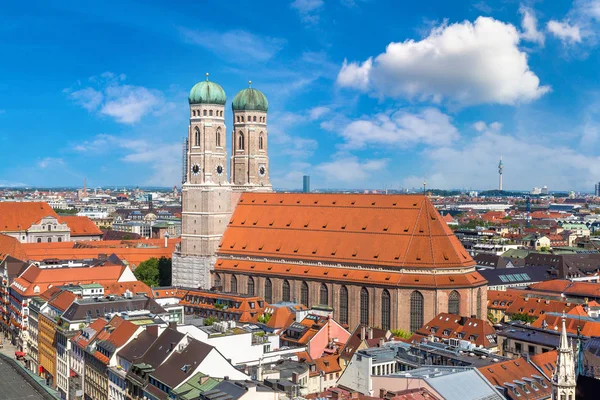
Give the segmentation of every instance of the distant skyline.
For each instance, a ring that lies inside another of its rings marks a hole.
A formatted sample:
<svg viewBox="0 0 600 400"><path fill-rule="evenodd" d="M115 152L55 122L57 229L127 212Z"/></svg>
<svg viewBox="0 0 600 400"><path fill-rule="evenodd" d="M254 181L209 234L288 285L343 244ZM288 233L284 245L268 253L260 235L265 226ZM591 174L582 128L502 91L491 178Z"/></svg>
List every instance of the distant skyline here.
<svg viewBox="0 0 600 400"><path fill-rule="evenodd" d="M546 185L552 191L591 191L600 179L600 83L597 70L600 59L600 0L499 2L493 1L448 2L428 0L403 4L396 1L358 0L223 1L209 0L201 2L107 1L96 3L37 1L5 4L0 19L0 49L4 55L0 88L0 186L79 187L87 177L88 187L141 186L181 186L181 144L188 131L188 90L209 71L210 79L223 86L227 94L226 123L231 130L231 98L250 81L269 98L269 131L272 183L276 188L302 189L302 175L311 175L311 188L419 188L426 179L428 187L441 189L477 187L481 190L497 188L500 154L504 162L503 185L505 190L528 190Z"/></svg>

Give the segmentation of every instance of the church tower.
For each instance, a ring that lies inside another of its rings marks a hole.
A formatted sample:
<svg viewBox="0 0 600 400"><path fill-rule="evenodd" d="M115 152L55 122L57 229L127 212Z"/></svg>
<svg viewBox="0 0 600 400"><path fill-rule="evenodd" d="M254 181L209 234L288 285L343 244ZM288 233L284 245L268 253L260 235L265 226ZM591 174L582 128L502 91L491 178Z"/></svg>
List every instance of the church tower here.
<svg viewBox="0 0 600 400"><path fill-rule="evenodd" d="M271 191L272 187L269 178L268 141L267 122L268 101L262 92L251 87L251 81L249 87L238 92L232 101L233 117L231 170L231 183L235 192L252 191Z"/></svg>
<svg viewBox="0 0 600 400"><path fill-rule="evenodd" d="M185 182L182 187L182 233L180 246L173 256L172 284L178 286L211 288L210 272L214 266L217 247L231 215L231 187L227 180L226 128L224 119L225 93L221 86L208 80L208 73L206 80L198 83L191 89L189 97L190 121L188 129L187 170L185 174Z"/></svg>
<svg viewBox="0 0 600 400"><path fill-rule="evenodd" d="M560 340L560 344L558 350L558 356L555 373L552 379L552 400L575 400L576 384L575 364L574 351L568 342L565 321L565 316L562 317L562 328Z"/></svg>

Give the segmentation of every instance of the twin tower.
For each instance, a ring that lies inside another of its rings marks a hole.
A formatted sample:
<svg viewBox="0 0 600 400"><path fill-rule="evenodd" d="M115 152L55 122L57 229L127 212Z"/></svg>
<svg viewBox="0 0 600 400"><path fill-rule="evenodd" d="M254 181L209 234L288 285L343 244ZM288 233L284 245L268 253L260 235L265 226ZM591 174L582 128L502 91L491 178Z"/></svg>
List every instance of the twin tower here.
<svg viewBox="0 0 600 400"><path fill-rule="evenodd" d="M262 92L251 87L238 92L232 102L233 116L231 136L230 179L227 170L227 145L225 119L226 94L221 86L208 80L208 73L207 79L194 85L189 94L190 118L188 137L186 182L182 186L182 230L181 245L173 255L172 283L177 286L211 288L210 272L213 268L218 245L241 193L248 191L272 191L269 179L268 140L267 123L268 101Z"/></svg>

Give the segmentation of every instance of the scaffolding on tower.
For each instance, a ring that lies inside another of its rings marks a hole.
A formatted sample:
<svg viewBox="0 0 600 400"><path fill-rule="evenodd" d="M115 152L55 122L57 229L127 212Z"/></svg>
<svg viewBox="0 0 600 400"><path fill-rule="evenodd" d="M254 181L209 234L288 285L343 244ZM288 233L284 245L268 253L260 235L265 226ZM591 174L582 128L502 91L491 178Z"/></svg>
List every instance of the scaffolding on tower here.
<svg viewBox="0 0 600 400"><path fill-rule="evenodd" d="M188 138L185 138L182 145L182 184L185 184L187 180L188 160L187 155L189 146L189 142Z"/></svg>

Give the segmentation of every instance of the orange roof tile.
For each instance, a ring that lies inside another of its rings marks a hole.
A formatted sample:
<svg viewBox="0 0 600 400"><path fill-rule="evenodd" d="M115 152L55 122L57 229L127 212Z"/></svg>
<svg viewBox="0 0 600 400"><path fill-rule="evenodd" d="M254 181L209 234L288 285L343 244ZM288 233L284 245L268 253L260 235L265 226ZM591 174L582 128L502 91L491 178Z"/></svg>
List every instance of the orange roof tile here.
<svg viewBox="0 0 600 400"><path fill-rule="evenodd" d="M27 261L27 256L22 247L21 243L16 239L10 236L6 235L0 233L0 261L4 259L6 256L10 256L16 259L23 261Z"/></svg>
<svg viewBox="0 0 600 400"><path fill-rule="evenodd" d="M73 237L88 236L100 236L104 234L94 223L89 217L83 216L60 216L59 221L68 225L71 231L70 235Z"/></svg>
<svg viewBox="0 0 600 400"><path fill-rule="evenodd" d="M492 385L505 388L509 399L513 400L520 399L525 400L544 399L550 397L552 390L551 382L536 369L533 365L522 358L510 360L478 368L478 369ZM536 385L535 389L532 387L532 383ZM514 393L512 387L518 394Z"/></svg>
<svg viewBox="0 0 600 400"><path fill-rule="evenodd" d="M73 293L67 290L63 290L54 297L54 298L49 301L49 305L63 312L77 299L77 296Z"/></svg>
<svg viewBox="0 0 600 400"><path fill-rule="evenodd" d="M551 378L553 374L556 367L557 359L557 350L553 350L545 353L540 353L535 355L531 355L530 358L531 362L536 365L538 369L542 370L546 377Z"/></svg>
<svg viewBox="0 0 600 400"><path fill-rule="evenodd" d="M34 265L30 265L19 277L16 277L10 287L25 296L31 296L45 292L48 288L65 285L70 283L75 284L100 283L100 284L116 282L122 274L126 267L114 265L91 267L55 268L40 268ZM37 286L38 290L34 290Z"/></svg>
<svg viewBox="0 0 600 400"><path fill-rule="evenodd" d="M219 245L219 255L269 257L350 264L396 267L439 267L450 268L475 266L475 263L449 228L426 196L418 195L293 194L287 193L250 193L243 193Z"/></svg>
<svg viewBox="0 0 600 400"><path fill-rule="evenodd" d="M145 294L149 297L153 297L152 289L148 285L143 282L139 281L133 281L129 282L112 282L103 284L104 288L104 294L107 295L116 295L114 296L123 295L128 290L133 294Z"/></svg>
<svg viewBox="0 0 600 400"><path fill-rule="evenodd" d="M485 279L476 271L467 273L445 274L434 275L425 273L417 274L411 274L399 272L358 269L349 269L333 267L310 265L304 265L282 264L274 262L263 262L243 260L218 259L215 265L215 272L237 272L249 274L269 274L302 278L320 279L326 281L354 282L363 284L367 283L398 287L448 288L453 287L478 287L486 283Z"/></svg>
<svg viewBox="0 0 600 400"><path fill-rule="evenodd" d="M45 202L0 202L0 231L9 231L13 232L26 230L33 224L45 217L51 216L57 218L59 217L50 206Z"/></svg>
<svg viewBox="0 0 600 400"><path fill-rule="evenodd" d="M526 298L520 297L513 302L506 310L506 314L526 314L537 318L548 312L553 312L560 313L571 310L577 304L553 300L533 298Z"/></svg>
<svg viewBox="0 0 600 400"><path fill-rule="evenodd" d="M440 339L444 339L457 338L469 341L477 345L487 348L492 348L497 347L496 334L495 330L488 321L474 318L468 318L453 314L445 313L440 314L420 328L415 333L424 337L432 335Z"/></svg>
<svg viewBox="0 0 600 400"><path fill-rule="evenodd" d="M83 336L83 331L81 331L71 338L71 341L78 344L80 347L84 348L102 332L103 332L103 329L108 322L108 321L102 318L98 318L91 323L88 327L95 332L92 336L88 338L84 335Z"/></svg>
<svg viewBox="0 0 600 400"><path fill-rule="evenodd" d="M340 372L341 368L339 364L339 355L336 354L332 355L328 355L317 358L313 360L316 366L318 371L325 373L331 373Z"/></svg>
<svg viewBox="0 0 600 400"><path fill-rule="evenodd" d="M578 333L578 328L580 328L582 335L590 337L600 337L600 322L593 320L581 319L575 314L567 314L567 317L565 321L565 327L568 333L575 335ZM562 324L562 316L558 314L550 315L546 314L530 324L532 327L543 328L544 320L547 325L547 329L557 331L555 332L560 332Z"/></svg>

